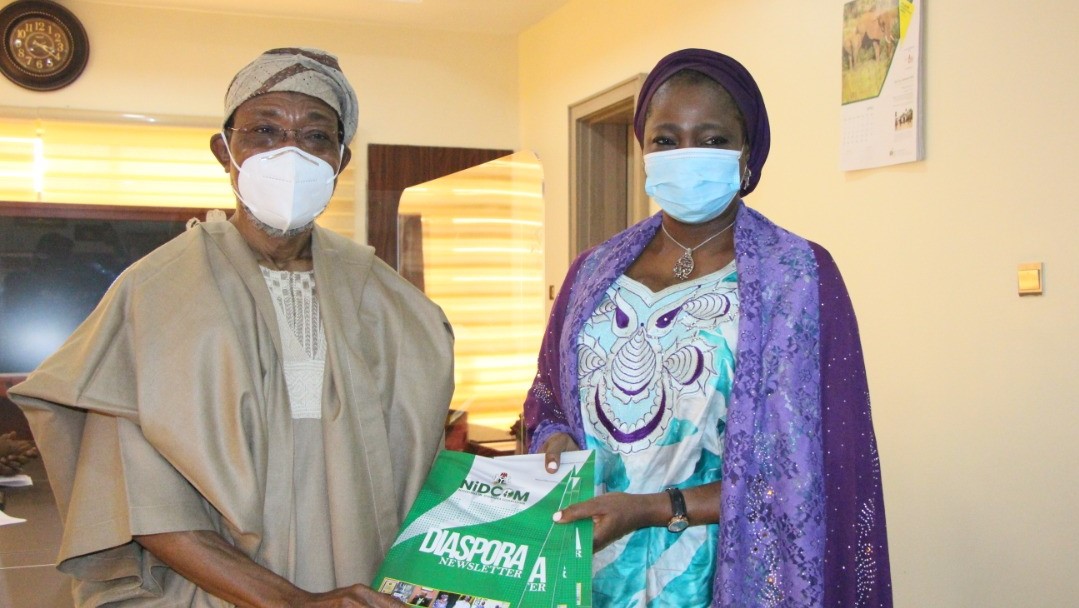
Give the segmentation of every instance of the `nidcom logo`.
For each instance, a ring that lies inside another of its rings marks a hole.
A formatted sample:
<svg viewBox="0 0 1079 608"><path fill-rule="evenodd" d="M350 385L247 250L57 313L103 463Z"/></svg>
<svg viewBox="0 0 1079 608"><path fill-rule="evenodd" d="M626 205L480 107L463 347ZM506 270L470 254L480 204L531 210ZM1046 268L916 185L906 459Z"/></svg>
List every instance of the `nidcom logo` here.
<svg viewBox="0 0 1079 608"><path fill-rule="evenodd" d="M518 503L527 503L530 493L514 489L508 486L508 474L505 480L501 478L493 484L489 484L478 481L467 479L463 480L459 489L478 496L483 496L501 500L506 500Z"/></svg>

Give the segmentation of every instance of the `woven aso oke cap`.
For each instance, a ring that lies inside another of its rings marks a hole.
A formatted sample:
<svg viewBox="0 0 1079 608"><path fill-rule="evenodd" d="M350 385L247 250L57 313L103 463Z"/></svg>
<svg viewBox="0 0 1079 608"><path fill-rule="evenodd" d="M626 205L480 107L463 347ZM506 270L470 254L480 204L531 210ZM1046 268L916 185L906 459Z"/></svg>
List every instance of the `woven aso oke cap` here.
<svg viewBox="0 0 1079 608"><path fill-rule="evenodd" d="M252 98L269 92L296 92L320 99L336 111L343 127L344 144L348 144L356 133L358 122L357 98L354 90L342 72L336 57L319 49L309 48L279 48L267 51L239 71L233 79L226 93L224 119L226 125L239 105Z"/></svg>
<svg viewBox="0 0 1079 608"><path fill-rule="evenodd" d="M750 148L746 166L752 171L747 187L740 191L743 196L753 191L760 179L762 169L770 149L770 127L761 91L753 78L744 66L729 56L710 50L690 48L674 52L661 59L646 78L639 95L634 115L634 132L639 143L643 144L645 120L648 108L654 95L665 82L682 70L691 70L699 72L717 82L732 96L744 119L746 135Z"/></svg>

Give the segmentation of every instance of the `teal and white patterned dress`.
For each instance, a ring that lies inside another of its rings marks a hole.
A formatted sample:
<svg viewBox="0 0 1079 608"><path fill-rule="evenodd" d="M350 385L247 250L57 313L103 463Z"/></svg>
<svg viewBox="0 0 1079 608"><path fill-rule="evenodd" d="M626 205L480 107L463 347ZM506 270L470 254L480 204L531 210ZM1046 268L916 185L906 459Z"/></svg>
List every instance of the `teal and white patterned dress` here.
<svg viewBox="0 0 1079 608"><path fill-rule="evenodd" d="M733 262L720 271L655 292L623 275L609 288L599 306L583 328L577 344L580 399L588 448L597 450L596 492L655 493L671 486L690 487L721 480L726 406L734 375L738 322L737 276ZM594 556L593 603L600 608L671 607L687 608L710 605L718 535L715 525L691 527L677 535L661 527L646 528L624 536Z"/></svg>

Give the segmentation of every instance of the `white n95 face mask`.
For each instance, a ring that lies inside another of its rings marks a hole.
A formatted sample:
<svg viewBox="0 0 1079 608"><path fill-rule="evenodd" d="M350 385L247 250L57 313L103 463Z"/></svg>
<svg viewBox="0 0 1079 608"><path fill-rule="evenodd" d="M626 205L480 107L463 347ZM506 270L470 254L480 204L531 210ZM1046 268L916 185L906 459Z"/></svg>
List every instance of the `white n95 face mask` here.
<svg viewBox="0 0 1079 608"><path fill-rule="evenodd" d="M691 224L703 223L719 216L729 205L741 187L740 151L709 148L682 148L645 154L643 158L646 176L645 191L663 211L680 222Z"/></svg>
<svg viewBox="0 0 1079 608"><path fill-rule="evenodd" d="M236 194L241 201L259 221L273 228L284 231L306 226L325 210L333 193L337 174L332 166L323 160L293 146L290 146L249 156L239 167Z"/></svg>

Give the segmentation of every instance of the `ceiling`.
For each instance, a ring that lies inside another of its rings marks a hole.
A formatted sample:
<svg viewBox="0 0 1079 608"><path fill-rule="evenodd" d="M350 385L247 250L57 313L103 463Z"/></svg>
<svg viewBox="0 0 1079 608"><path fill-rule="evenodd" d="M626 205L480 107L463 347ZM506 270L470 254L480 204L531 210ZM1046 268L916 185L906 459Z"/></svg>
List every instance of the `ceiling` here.
<svg viewBox="0 0 1079 608"><path fill-rule="evenodd" d="M339 22L362 23L423 29L516 35L564 5L569 0L221 0L85 0L89 2L114 5L187 10L201 12L264 16L282 18L313 19Z"/></svg>

